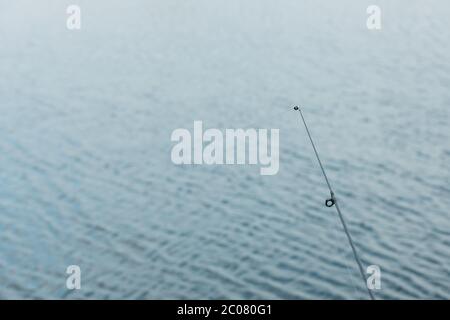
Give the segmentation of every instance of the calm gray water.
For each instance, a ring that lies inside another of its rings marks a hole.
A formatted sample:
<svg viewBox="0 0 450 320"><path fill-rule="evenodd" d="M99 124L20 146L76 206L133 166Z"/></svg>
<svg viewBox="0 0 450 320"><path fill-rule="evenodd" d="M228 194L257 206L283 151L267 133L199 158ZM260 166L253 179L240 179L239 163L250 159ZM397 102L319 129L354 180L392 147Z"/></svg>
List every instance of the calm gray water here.
<svg viewBox="0 0 450 320"><path fill-rule="evenodd" d="M14 1L0 0L0 298L142 298L363 299L367 297L335 211L322 205L329 193L297 115L291 107L301 104L365 265L378 264L382 271L382 289L375 293L381 299L450 298L450 5L448 1L374 1L382 8L382 31L368 31L365 1L240 1L234 0L134 1ZM174 166L170 159L172 131L177 128L192 128L194 120L202 120L206 128L280 128L280 172L274 176L260 176L256 166ZM67 31L65 7L75 2L82 8L82 30ZM82 290L72 291L65 289L67 265L78 264L82 270Z"/></svg>

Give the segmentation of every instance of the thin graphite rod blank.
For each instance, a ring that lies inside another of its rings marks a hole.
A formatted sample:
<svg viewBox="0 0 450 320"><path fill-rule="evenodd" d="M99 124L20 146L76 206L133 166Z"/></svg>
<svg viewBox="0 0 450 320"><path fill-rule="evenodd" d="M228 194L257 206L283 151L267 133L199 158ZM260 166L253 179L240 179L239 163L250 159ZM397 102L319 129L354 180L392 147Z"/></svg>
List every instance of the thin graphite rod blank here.
<svg viewBox="0 0 450 320"><path fill-rule="evenodd" d="M344 218L340 210L337 200L334 195L334 193L327 176L314 143L309 130L302 112L300 108L296 106L295 110L299 110L301 117L305 127L312 146L321 169L331 194L332 200L334 200L334 204L336 207L337 212L346 235L352 250L353 254L358 266L364 285L367 289L370 297L373 301L375 298L371 291L367 285L367 280L365 276L363 267L361 261L357 252L351 236L348 229Z"/></svg>

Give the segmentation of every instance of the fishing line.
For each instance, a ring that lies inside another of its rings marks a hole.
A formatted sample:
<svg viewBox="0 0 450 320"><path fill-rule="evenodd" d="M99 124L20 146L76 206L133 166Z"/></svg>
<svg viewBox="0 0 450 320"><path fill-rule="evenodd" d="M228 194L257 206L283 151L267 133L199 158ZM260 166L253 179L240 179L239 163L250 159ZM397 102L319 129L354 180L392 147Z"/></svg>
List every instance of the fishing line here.
<svg viewBox="0 0 450 320"><path fill-rule="evenodd" d="M325 204L327 207L331 207L335 206L337 212L342 225L352 250L355 260L357 263L364 285L367 289L370 297L373 301L375 298L370 289L368 288L362 264L350 234L334 193L325 171L314 143L302 112L300 108L297 105L294 109L299 111L304 125L310 141L319 164L322 172L325 179L330 192L330 198L325 200Z"/></svg>

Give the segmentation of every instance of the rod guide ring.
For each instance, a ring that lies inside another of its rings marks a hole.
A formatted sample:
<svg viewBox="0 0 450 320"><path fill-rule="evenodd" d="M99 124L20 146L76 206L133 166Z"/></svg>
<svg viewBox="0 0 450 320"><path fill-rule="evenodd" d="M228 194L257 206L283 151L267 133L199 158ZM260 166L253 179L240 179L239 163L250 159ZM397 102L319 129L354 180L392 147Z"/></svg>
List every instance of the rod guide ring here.
<svg viewBox="0 0 450 320"><path fill-rule="evenodd" d="M325 202L326 207L333 207L335 204L335 199L331 198L329 200L328 198Z"/></svg>

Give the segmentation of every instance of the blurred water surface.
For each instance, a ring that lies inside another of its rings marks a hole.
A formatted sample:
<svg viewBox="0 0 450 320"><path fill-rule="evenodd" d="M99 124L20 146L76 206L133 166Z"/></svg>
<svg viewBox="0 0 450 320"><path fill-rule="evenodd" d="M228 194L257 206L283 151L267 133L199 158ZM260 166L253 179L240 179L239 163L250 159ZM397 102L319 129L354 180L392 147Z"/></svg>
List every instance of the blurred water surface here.
<svg viewBox="0 0 450 320"><path fill-rule="evenodd" d="M446 1L375 1L382 9L382 31L367 31L365 1L239 1L235 0L139 1L77 1L82 10L82 30L67 31L65 8L74 1L0 1L0 298L142 298L363 299L367 298L335 211L322 205L328 192L303 129L291 106L301 104L365 265L376 264L382 268L382 289L375 294L380 298L450 298L450 132L449 128L450 86L450 4ZM260 176L256 166L174 166L170 160L171 132L178 127L192 129L194 120L202 120L206 128L280 128L280 172L274 176ZM65 290L67 265L78 264L82 270L82 291Z"/></svg>

